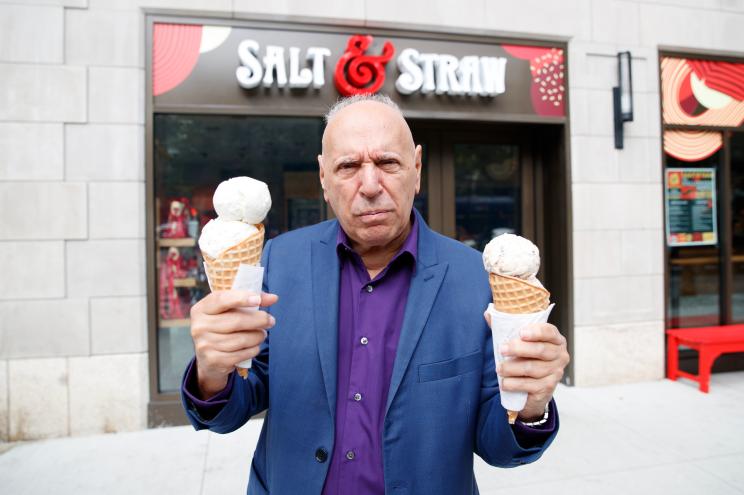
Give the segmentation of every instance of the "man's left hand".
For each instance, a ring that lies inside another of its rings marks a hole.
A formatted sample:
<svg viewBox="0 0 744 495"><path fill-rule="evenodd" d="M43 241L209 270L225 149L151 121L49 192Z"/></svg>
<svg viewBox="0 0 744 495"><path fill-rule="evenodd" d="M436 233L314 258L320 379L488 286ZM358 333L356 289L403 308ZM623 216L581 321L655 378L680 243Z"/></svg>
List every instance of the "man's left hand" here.
<svg viewBox="0 0 744 495"><path fill-rule="evenodd" d="M546 404L550 401L557 385L563 377L564 369L570 360L565 338L554 325L548 323L528 325L519 332L521 336L501 345L499 350L503 356L513 358L497 364L497 372L502 378L502 389L506 391L523 391L529 393L524 410L519 412L518 419L527 422L537 421L543 417Z"/></svg>

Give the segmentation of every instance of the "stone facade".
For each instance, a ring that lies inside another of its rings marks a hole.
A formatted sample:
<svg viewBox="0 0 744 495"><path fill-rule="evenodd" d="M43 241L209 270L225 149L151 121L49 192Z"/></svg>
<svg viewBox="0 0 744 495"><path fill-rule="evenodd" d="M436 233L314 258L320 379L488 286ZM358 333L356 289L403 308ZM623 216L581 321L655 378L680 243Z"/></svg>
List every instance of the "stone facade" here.
<svg viewBox="0 0 744 495"><path fill-rule="evenodd" d="M575 381L576 386L659 379L663 376L663 220L658 65L658 47L744 55L744 0L511 0L498 2L429 0L340 2L213 0L0 0L0 260L0 385L0 439L25 439L145 428L148 392L144 227L145 9L169 9L228 18L289 18L363 26L402 27L491 34L528 39L567 39L569 65L570 141L573 198L574 342ZM628 49L633 53L635 120L626 124L626 149L613 149L611 89L616 83L616 52Z"/></svg>

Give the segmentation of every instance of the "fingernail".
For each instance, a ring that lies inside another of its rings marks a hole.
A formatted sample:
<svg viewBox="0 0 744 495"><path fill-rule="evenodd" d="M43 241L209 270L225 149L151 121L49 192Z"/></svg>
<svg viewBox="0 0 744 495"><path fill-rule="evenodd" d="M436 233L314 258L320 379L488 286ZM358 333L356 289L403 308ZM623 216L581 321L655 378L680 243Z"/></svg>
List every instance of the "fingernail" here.
<svg viewBox="0 0 744 495"><path fill-rule="evenodd" d="M248 306L257 306L259 305L261 301L261 297L257 295L252 295L248 297L246 301Z"/></svg>
<svg viewBox="0 0 744 495"><path fill-rule="evenodd" d="M275 326L276 321L274 317L271 315L269 315L269 320L271 327Z"/></svg>
<svg viewBox="0 0 744 495"><path fill-rule="evenodd" d="M496 370L498 374L501 374L503 366L502 363L498 363L496 367Z"/></svg>
<svg viewBox="0 0 744 495"><path fill-rule="evenodd" d="M534 333L531 329L527 328L524 328L520 330L520 336L524 338L529 338L533 336L535 334Z"/></svg>
<svg viewBox="0 0 744 495"><path fill-rule="evenodd" d="M508 353L509 352L509 348L508 344L501 344L499 347L499 352L503 355Z"/></svg>

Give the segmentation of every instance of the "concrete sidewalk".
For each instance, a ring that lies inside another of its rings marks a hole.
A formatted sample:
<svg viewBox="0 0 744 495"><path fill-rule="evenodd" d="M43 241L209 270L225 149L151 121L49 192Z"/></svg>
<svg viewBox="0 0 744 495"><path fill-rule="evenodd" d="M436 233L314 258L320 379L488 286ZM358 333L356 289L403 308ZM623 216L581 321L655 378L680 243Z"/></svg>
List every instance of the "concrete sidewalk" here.
<svg viewBox="0 0 744 495"><path fill-rule="evenodd" d="M691 381L663 381L597 388L560 388L556 393L562 426L555 443L537 463L510 470L491 468L476 458L476 475L483 495L632 494L668 494L683 495L744 494L744 372L713 375L710 394L700 393ZM222 495L245 493L250 459L261 425L260 421L251 421L240 430L229 435L195 432L189 427L166 428L137 432L51 440L0 446L7 449L0 457L0 492L9 495L55 494Z"/></svg>

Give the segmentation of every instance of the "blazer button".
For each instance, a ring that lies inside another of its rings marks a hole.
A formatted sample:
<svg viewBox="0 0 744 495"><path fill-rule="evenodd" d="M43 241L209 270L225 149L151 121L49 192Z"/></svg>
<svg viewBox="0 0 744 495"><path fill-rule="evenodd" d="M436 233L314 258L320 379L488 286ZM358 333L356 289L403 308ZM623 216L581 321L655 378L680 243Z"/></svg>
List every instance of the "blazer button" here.
<svg viewBox="0 0 744 495"><path fill-rule="evenodd" d="M325 463L328 457L328 453L326 449L322 448L318 448L315 453L315 460L320 463Z"/></svg>

